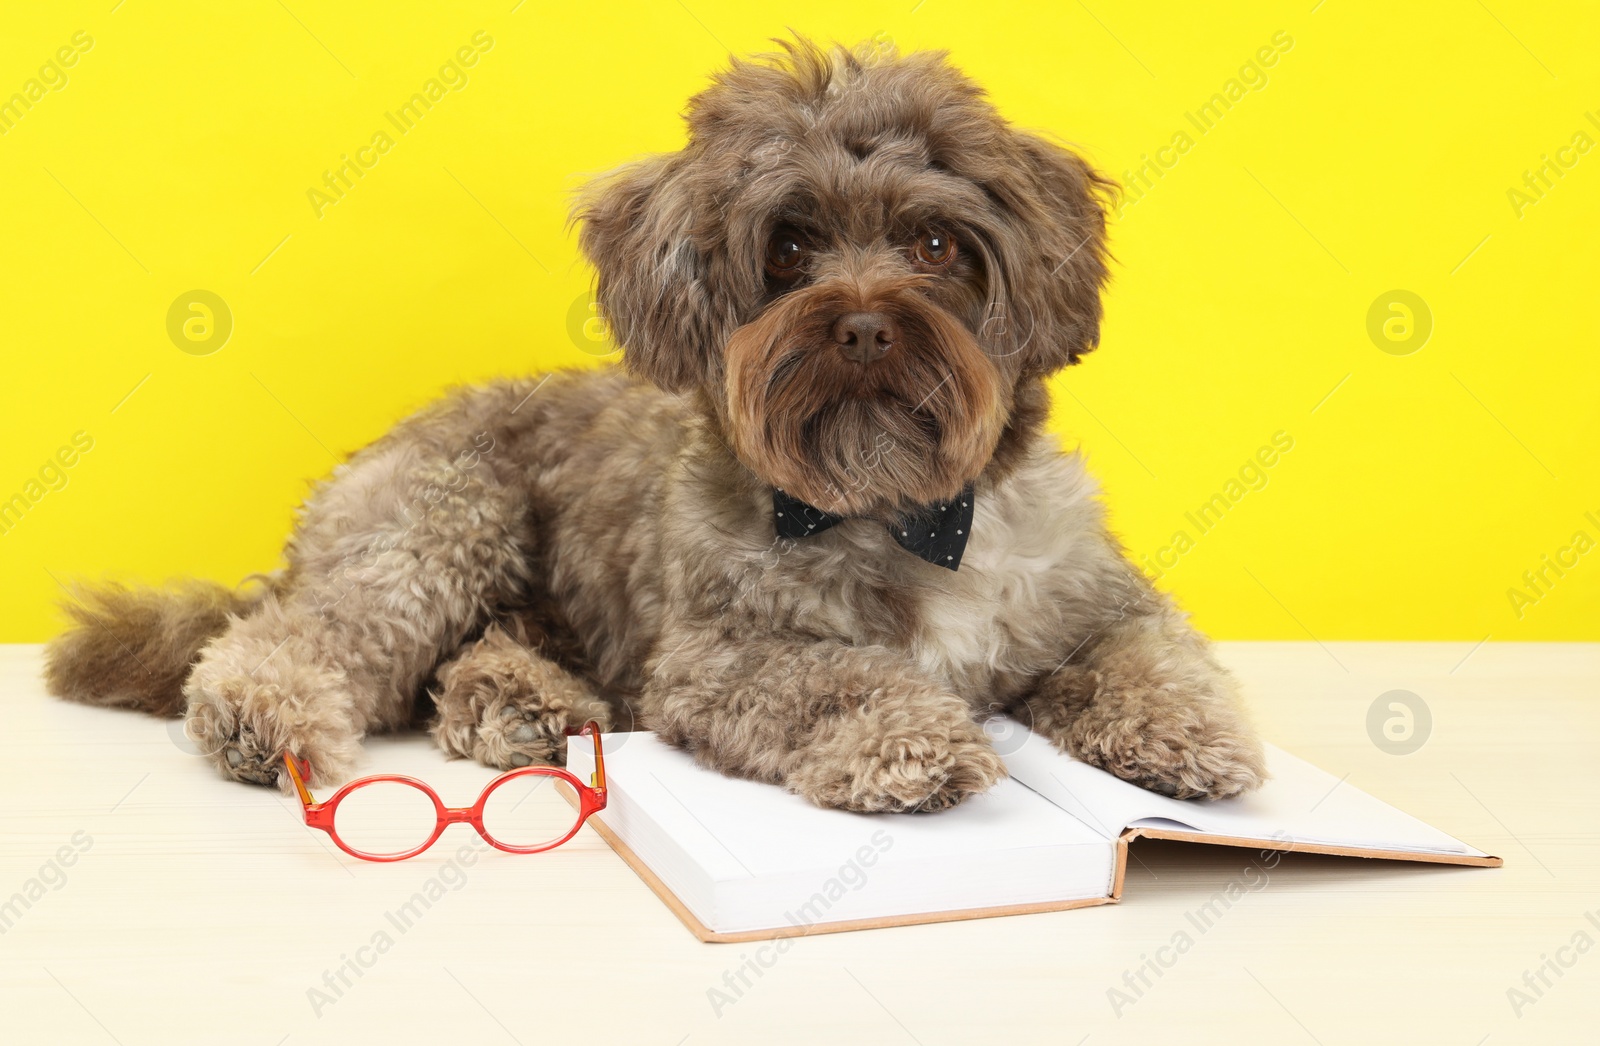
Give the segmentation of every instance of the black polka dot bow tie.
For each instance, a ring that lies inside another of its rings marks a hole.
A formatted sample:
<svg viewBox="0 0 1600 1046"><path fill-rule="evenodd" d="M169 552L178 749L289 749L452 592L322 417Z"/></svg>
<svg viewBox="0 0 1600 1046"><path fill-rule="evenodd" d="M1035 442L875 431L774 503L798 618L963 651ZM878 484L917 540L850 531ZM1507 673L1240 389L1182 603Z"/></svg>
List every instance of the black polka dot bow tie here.
<svg viewBox="0 0 1600 1046"><path fill-rule="evenodd" d="M958 570L970 533L973 518L974 488L970 483L952 500L922 506L889 524L890 534L900 546L928 562L953 570ZM797 539L812 536L833 527L847 518L824 512L774 488L773 495L774 525L779 538Z"/></svg>

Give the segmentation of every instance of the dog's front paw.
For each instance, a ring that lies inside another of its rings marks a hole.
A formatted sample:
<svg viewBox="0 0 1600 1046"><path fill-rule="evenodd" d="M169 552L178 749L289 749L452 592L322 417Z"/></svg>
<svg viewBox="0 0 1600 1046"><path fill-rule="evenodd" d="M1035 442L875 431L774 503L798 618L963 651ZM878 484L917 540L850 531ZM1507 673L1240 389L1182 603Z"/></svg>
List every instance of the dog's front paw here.
<svg viewBox="0 0 1600 1046"><path fill-rule="evenodd" d="M553 662L522 646L498 628L493 630L438 672L438 687L432 694L438 713L430 731L444 750L502 770L529 764L564 764L568 730L579 728L592 719L605 731L611 726L611 708L578 679Z"/></svg>
<svg viewBox="0 0 1600 1046"><path fill-rule="evenodd" d="M955 806L969 796L985 791L1007 774L1004 765L982 730L963 715L962 721L943 728L937 723L886 729L872 717L860 716L840 725L829 738L806 749L786 781L790 790L820 806L863 812L933 812Z"/></svg>
<svg viewBox="0 0 1600 1046"><path fill-rule="evenodd" d="M598 722L601 732L609 730L610 710L597 699L576 704L562 702L540 703L538 692L520 694L524 700L506 704L495 713L487 714L475 725L470 742L470 756L484 765L500 769L509 769L533 764L564 765L569 730L575 730L592 720Z"/></svg>
<svg viewBox="0 0 1600 1046"><path fill-rule="evenodd" d="M1063 740L1065 749L1077 758L1155 792L1181 799L1225 799L1255 790L1266 778L1263 747L1241 715L1232 706L1208 697L1186 702L1165 688L1128 687L1113 694L1103 694L1069 727Z"/></svg>
<svg viewBox="0 0 1600 1046"><path fill-rule="evenodd" d="M334 674L285 663L269 683L236 668L230 655L220 652L198 664L184 687L188 705L184 736L227 777L252 784L275 785L286 792L291 786L283 772L282 753L289 752L310 763L313 784L322 785L344 780L358 763L360 734L350 717L350 697Z"/></svg>

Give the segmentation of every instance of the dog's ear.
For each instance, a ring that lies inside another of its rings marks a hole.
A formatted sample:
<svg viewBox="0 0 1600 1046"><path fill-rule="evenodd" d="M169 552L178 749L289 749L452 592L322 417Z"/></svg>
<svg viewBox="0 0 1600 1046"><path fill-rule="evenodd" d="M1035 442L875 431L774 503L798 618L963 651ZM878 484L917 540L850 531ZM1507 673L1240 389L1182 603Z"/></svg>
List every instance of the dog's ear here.
<svg viewBox="0 0 1600 1046"><path fill-rule="evenodd" d="M1116 186L1072 151L1025 132L1010 129L1000 162L983 181L986 188L1010 214L1012 227L998 259L1003 283L1007 334L1022 354L1025 370L1046 374L1074 362L1098 345L1102 312L1101 294L1107 278L1106 205Z"/></svg>
<svg viewBox="0 0 1600 1046"><path fill-rule="evenodd" d="M705 258L693 241L696 214L679 165L679 153L634 163L592 181L580 194L572 218L581 224L579 245L597 272L596 299L616 341L622 348L626 368L668 391L680 391L705 381L715 344L714 306L707 288Z"/></svg>

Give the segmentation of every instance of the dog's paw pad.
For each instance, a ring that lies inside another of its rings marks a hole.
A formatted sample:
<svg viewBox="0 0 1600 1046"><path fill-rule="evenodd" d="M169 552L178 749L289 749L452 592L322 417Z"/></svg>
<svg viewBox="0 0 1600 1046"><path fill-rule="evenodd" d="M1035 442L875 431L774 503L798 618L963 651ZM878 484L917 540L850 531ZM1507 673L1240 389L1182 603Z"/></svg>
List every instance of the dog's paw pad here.
<svg viewBox="0 0 1600 1046"><path fill-rule="evenodd" d="M480 762L502 770L535 764L560 764L564 753L565 739L564 727L557 717L516 706L508 706L498 714L486 716L477 728L473 756Z"/></svg>
<svg viewBox="0 0 1600 1046"><path fill-rule="evenodd" d="M269 750L256 732L247 725L241 725L230 735L213 739L210 748L214 761L227 777L244 782L271 786L279 783L281 765L277 753Z"/></svg>
<svg viewBox="0 0 1600 1046"><path fill-rule="evenodd" d="M225 773L233 779L253 784L274 785L278 784L280 764L277 759L252 750L247 745L242 749L236 741L221 751L223 761L226 765Z"/></svg>

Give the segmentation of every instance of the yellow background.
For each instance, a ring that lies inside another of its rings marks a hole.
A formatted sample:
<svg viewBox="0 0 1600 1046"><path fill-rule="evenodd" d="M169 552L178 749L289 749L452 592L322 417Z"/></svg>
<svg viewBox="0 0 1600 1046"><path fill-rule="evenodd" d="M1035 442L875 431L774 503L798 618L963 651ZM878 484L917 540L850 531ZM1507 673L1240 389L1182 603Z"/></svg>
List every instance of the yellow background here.
<svg viewBox="0 0 1600 1046"><path fill-rule="evenodd" d="M681 106L730 52L749 53L786 29L854 42L882 33L902 48L947 47L1015 122L1068 139L1117 178L1187 130L1194 146L1113 224L1116 272L1101 349L1057 381L1056 427L1086 449L1129 549L1147 564L1183 528L1195 542L1160 578L1213 634L1223 638L1600 639L1600 552L1582 557L1519 617L1506 593L1581 530L1600 540L1600 375L1596 290L1600 150L1581 157L1538 203L1517 213L1506 193L1581 130L1600 141L1600 16L1584 5L1351 3L1117 4L726 2L411 4L254 0L226 3L7 4L0 33L0 98L8 97L80 29L95 41L53 90L0 138L0 352L0 500L20 491L78 431L94 444L0 541L0 640L39 641L55 628L56 578L206 576L229 581L274 565L304 484L450 383L598 361L568 316L590 281L565 224L569 194L585 174L682 143ZM319 219L306 193L481 28L495 41L468 77ZM166 331L168 306L193 288L219 294L234 315L230 341L209 356L181 352ZM1421 296L1434 316L1430 341L1409 356L1382 352L1366 331L1369 306L1395 288ZM1259 87L1202 136L1187 119L1281 30L1294 40ZM1280 431L1294 447L1205 535L1185 520Z"/></svg>

